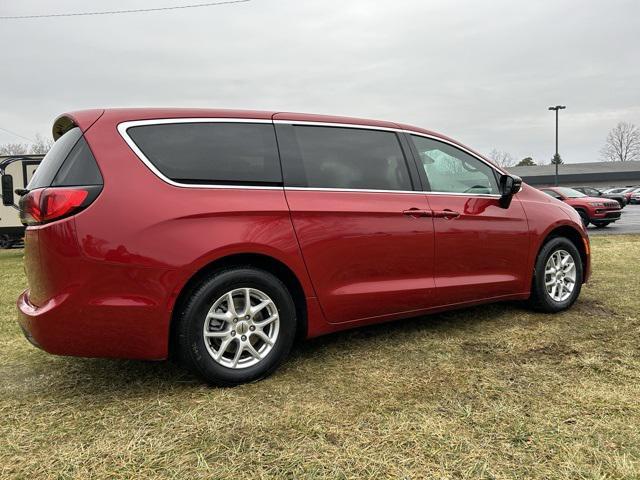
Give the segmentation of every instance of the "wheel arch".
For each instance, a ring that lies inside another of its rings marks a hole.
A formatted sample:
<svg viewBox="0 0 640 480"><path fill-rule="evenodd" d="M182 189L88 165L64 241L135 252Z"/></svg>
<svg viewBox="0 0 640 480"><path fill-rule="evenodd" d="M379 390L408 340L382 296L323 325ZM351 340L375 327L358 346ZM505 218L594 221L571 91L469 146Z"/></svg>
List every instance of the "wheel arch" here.
<svg viewBox="0 0 640 480"><path fill-rule="evenodd" d="M589 248L586 242L588 242L578 229L570 225L562 224L553 228L548 232L546 234L542 242L539 244L534 262L534 264L540 252L544 245L554 238L561 237L566 238L574 244L580 254L584 274L583 277L583 282L585 281L588 275L589 265Z"/></svg>
<svg viewBox="0 0 640 480"><path fill-rule="evenodd" d="M205 279L217 271L224 269L245 266L249 266L265 270L279 278L285 285L291 294L296 310L297 327L296 338L306 338L308 326L308 317L306 297L302 284L292 269L281 261L271 256L260 253L234 253L216 259L203 266L190 277L180 290L172 309L170 320L168 352L170 357L175 357L176 331L177 323L176 318L178 313L193 290Z"/></svg>

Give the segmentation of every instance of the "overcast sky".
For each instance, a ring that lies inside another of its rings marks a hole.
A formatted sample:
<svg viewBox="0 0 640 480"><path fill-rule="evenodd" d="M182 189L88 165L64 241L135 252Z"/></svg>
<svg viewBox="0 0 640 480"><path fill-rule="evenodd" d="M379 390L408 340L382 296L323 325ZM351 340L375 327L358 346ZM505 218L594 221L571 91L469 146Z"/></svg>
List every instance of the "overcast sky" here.
<svg viewBox="0 0 640 480"><path fill-rule="evenodd" d="M519 1L253 0L247 3L153 13L25 20L0 20L0 127L31 138L37 133L49 136L52 120L62 112L86 108L125 106L184 106L258 109L347 115L405 122L445 133L486 154L493 148L509 151L517 160L530 155L538 162L548 163L554 151L554 116L546 107L560 103L568 106L560 115L560 153L566 162L597 161L608 130L621 120L640 124L640 2L636 0L584 1ZM0 15L21 15L154 7L201 3L206 0L0 0ZM0 143L22 141L0 130Z"/></svg>

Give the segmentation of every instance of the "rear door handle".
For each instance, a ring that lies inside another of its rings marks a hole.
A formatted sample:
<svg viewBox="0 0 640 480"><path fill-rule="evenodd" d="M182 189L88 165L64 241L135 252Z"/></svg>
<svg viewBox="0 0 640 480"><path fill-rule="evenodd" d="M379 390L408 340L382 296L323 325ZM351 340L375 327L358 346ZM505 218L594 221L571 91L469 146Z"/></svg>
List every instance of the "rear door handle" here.
<svg viewBox="0 0 640 480"><path fill-rule="evenodd" d="M407 216L414 217L414 218L425 217L431 217L432 215L432 211L430 210L419 209L414 207L403 211L402 213Z"/></svg>
<svg viewBox="0 0 640 480"><path fill-rule="evenodd" d="M455 218L460 217L460 213L452 210L445 209L445 210L434 211L433 214L434 217L439 218L451 219Z"/></svg>

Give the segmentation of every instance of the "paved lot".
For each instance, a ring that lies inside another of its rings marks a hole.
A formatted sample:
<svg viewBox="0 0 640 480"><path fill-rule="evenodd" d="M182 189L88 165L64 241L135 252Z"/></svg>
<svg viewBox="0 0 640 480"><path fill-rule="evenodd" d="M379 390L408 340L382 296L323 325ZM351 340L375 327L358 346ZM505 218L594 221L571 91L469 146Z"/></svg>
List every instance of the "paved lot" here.
<svg viewBox="0 0 640 480"><path fill-rule="evenodd" d="M623 210L622 218L621 219L605 228L598 229L591 225L588 228L589 234L625 234L640 233L640 205L627 205Z"/></svg>

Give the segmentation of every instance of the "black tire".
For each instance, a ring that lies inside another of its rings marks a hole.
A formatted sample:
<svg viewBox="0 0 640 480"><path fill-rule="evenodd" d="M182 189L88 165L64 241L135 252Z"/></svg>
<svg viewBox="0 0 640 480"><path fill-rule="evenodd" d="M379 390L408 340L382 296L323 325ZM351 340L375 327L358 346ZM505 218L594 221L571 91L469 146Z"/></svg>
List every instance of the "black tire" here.
<svg viewBox="0 0 640 480"><path fill-rule="evenodd" d="M611 222L592 222L595 227L598 228L603 228L608 226Z"/></svg>
<svg viewBox="0 0 640 480"><path fill-rule="evenodd" d="M7 249L11 247L12 243L11 239L10 239L9 235L0 235L0 249Z"/></svg>
<svg viewBox="0 0 640 480"><path fill-rule="evenodd" d="M582 210L577 210L581 218L583 224L585 228L589 225L589 218L587 214L587 213Z"/></svg>
<svg viewBox="0 0 640 480"><path fill-rule="evenodd" d="M272 373L287 357L295 339L297 322L295 305L291 296L285 285L276 276L266 271L249 266L222 270L213 274L194 289L177 314L176 349L181 363L202 376L210 385L225 386L233 386L262 379ZM257 289L270 297L277 310L279 321L278 334L270 351L255 365L235 369L217 362L209 352L203 332L207 313L213 304L226 293L239 288Z"/></svg>
<svg viewBox="0 0 640 480"><path fill-rule="evenodd" d="M583 280L583 267L580 254L575 245L568 239L564 237L554 237L544 244L540 251L536 260L532 284L531 295L528 302L533 309L544 312L553 313L567 309L575 302L580 293ZM551 255L559 250L563 250L569 253L573 258L576 269L576 277L575 284L570 296L563 301L556 301L548 294L545 285L545 267L547 262Z"/></svg>

